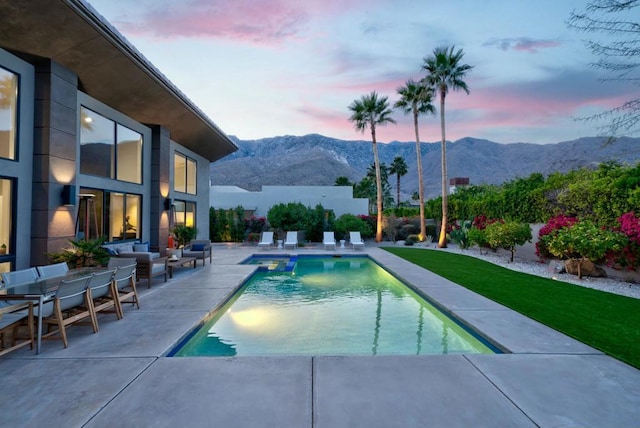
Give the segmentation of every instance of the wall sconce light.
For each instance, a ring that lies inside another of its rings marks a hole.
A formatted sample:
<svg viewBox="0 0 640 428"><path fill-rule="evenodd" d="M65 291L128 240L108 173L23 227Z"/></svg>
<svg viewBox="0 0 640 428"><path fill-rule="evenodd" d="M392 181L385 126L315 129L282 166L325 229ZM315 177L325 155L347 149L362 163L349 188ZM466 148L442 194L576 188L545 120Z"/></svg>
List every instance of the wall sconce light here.
<svg viewBox="0 0 640 428"><path fill-rule="evenodd" d="M76 202L76 187L73 185L64 185L62 191L62 196L61 194L62 201L62 205L69 206L74 206Z"/></svg>
<svg viewBox="0 0 640 428"><path fill-rule="evenodd" d="M173 202L171 198L166 198L164 201L164 210L171 210L171 208L173 204Z"/></svg>

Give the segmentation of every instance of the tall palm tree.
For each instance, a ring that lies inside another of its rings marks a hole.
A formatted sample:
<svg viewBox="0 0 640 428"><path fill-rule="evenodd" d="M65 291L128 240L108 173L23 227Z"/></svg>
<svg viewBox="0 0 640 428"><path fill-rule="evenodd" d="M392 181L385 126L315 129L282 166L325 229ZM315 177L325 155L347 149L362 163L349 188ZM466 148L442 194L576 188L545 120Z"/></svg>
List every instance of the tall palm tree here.
<svg viewBox="0 0 640 428"><path fill-rule="evenodd" d="M413 114L416 143L416 147L418 178L419 189L418 193L419 197L420 221L420 240L423 241L426 237L425 209L424 208L424 188L422 164L421 146L419 134L418 117L421 114L435 114L435 107L433 104L434 93L433 88L414 81L411 79L406 82L404 86L397 89L397 93L402 97L394 104L394 107L402 109L406 114L411 113Z"/></svg>
<svg viewBox="0 0 640 428"><path fill-rule="evenodd" d="M423 81L427 86L433 87L440 97L441 141L442 185L442 221L438 245L439 248L445 248L447 244L446 241L446 231L448 219L447 213L448 207L448 197L446 151L445 116L445 98L450 88L455 91L462 90L469 94L470 91L464 79L473 66L461 63L464 53L462 49L456 51L454 46L448 47L444 46L435 48L432 55L424 58L424 62L422 68L427 74Z"/></svg>
<svg viewBox="0 0 640 428"><path fill-rule="evenodd" d="M392 111L389 107L388 97L384 96L379 98L377 92L373 91L368 95L364 95L358 100L354 100L352 104L348 107L352 114L349 119L355 126L356 130L361 131L363 134L368 127L371 133L375 167L376 171L377 207L376 243L382 241L382 187L380 173L380 167L378 155L376 136L376 126L396 122L391 116Z"/></svg>
<svg viewBox="0 0 640 428"><path fill-rule="evenodd" d="M400 203L400 182L401 176L406 175L408 171L408 167L403 157L397 155L394 159L390 167L389 172L396 175L397 182L396 191L396 207L398 207Z"/></svg>
<svg viewBox="0 0 640 428"><path fill-rule="evenodd" d="M380 162L379 166L380 170L380 179L382 191L382 210L384 211L385 207L393 204L393 198L391 194L391 186L389 182L389 169L384 162ZM376 174L375 163L373 163L368 167L366 176L374 183L376 179Z"/></svg>

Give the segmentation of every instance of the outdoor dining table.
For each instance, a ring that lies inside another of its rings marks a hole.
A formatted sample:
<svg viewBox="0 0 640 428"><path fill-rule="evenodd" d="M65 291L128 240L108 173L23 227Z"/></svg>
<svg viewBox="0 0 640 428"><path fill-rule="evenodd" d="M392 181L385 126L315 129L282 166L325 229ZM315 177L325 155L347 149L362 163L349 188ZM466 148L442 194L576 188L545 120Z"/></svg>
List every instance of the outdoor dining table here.
<svg viewBox="0 0 640 428"><path fill-rule="evenodd" d="M91 276L92 274L102 272L106 270L111 270L114 268L100 267L83 267L69 270L65 275L45 278L40 278L31 283L24 283L12 285L5 285L4 290L7 296L33 297L34 306L38 306L37 323L36 350L36 354L40 353L42 337L42 309L44 304L53 300L56 292L63 280L68 280Z"/></svg>

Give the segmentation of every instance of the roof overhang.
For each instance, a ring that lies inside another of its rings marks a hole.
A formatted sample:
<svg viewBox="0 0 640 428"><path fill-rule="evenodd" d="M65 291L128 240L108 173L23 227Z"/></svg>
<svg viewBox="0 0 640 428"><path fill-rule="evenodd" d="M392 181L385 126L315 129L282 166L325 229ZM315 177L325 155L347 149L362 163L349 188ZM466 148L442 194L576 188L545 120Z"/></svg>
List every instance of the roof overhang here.
<svg viewBox="0 0 640 428"><path fill-rule="evenodd" d="M81 0L32 0L26 1L0 0L0 47L19 55L51 59L77 74L82 91L139 122L151 125L160 125L168 129L173 140L209 160L215 161L239 149L226 134L139 52L114 28L90 6Z"/></svg>

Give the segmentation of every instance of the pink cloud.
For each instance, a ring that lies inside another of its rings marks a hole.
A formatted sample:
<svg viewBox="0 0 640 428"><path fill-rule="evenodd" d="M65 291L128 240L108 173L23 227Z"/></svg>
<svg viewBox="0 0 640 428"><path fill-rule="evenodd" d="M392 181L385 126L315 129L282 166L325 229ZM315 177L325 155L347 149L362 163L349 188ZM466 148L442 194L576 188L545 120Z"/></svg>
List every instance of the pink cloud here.
<svg viewBox="0 0 640 428"><path fill-rule="evenodd" d="M191 0L171 2L167 5L149 4L147 14L136 17L135 21L122 21L117 24L123 31L135 34L149 34L158 38L184 37L195 38L223 38L259 44L269 44L297 36L304 31L311 18L321 14L329 14L333 11L345 10L338 0L330 0L320 5L320 1L316 3L299 2L295 0ZM349 5L350 9L356 5Z"/></svg>

